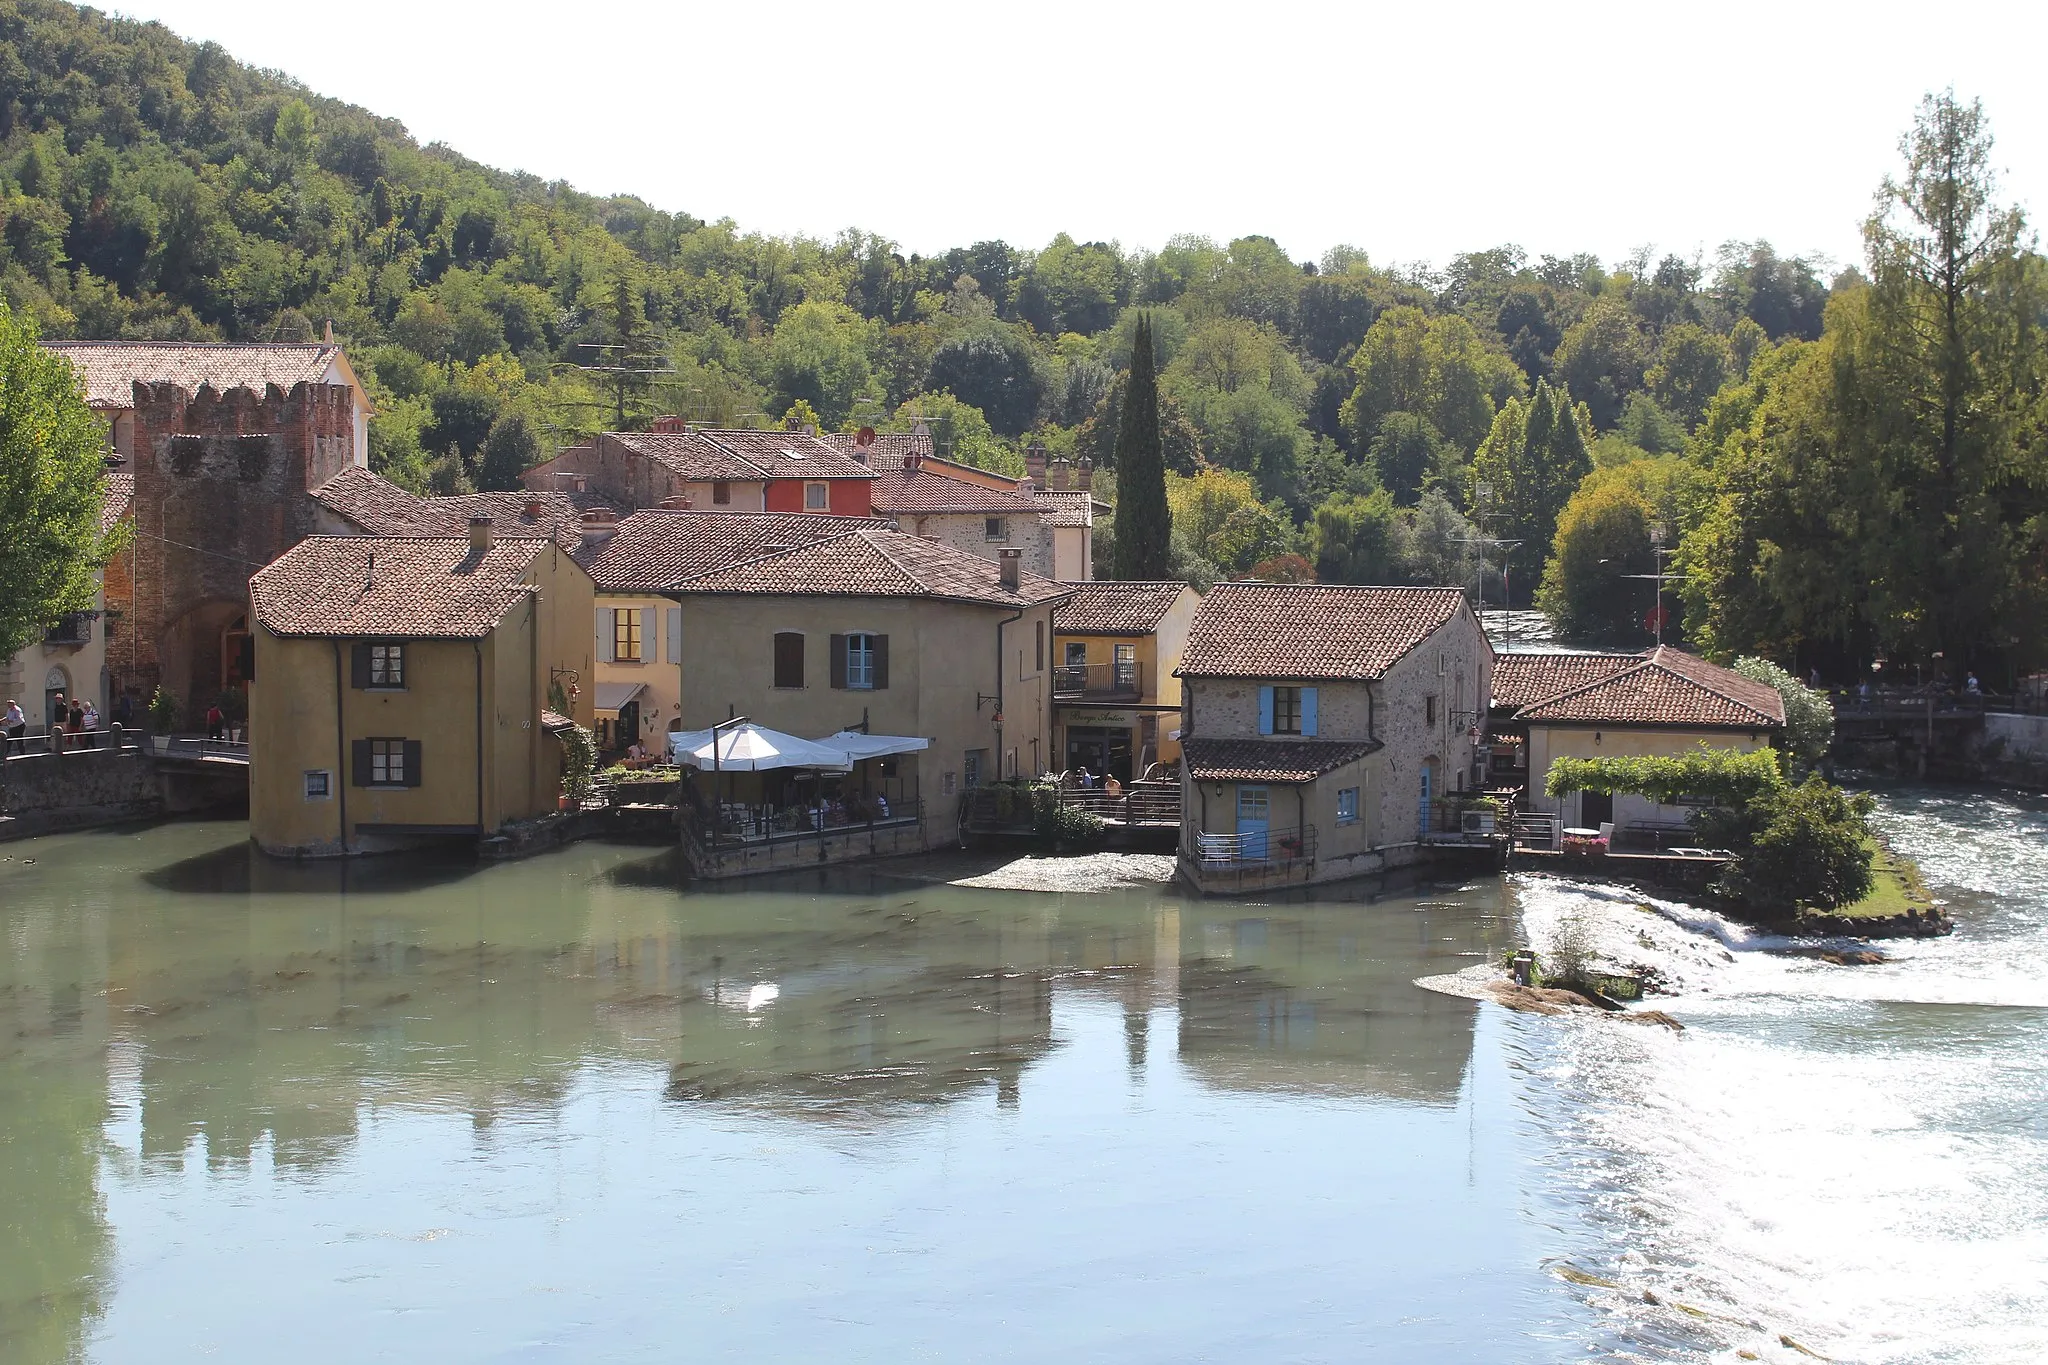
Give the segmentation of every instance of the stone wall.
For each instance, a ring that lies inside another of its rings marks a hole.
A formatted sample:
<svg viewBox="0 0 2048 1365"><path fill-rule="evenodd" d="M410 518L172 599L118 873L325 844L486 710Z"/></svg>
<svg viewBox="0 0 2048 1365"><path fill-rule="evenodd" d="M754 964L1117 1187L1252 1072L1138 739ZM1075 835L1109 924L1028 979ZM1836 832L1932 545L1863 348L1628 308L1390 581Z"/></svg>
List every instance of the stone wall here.
<svg viewBox="0 0 2048 1365"><path fill-rule="evenodd" d="M1000 560L999 551L1006 548L1022 549L1021 565L1025 571L1049 579L1054 577L1055 567L1052 529L1039 514L1022 512L1006 514L1008 539L993 541L986 536L987 514L978 513L906 513L893 517L901 529L987 560Z"/></svg>
<svg viewBox="0 0 2048 1365"><path fill-rule="evenodd" d="M39 834L126 819L147 818L162 813L163 803L154 763L140 750L115 751L100 749L10 758L0 765L0 838Z"/></svg>
<svg viewBox="0 0 2048 1365"><path fill-rule="evenodd" d="M279 388L188 391L175 384L136 384L133 389L134 545L107 577L107 607L118 614L107 652L112 693L128 689L144 700L161 681L174 694L188 720L218 693L224 664L221 633L246 613L248 577L319 527L309 491L351 463L354 438L354 396L347 386L300 383L287 392Z"/></svg>

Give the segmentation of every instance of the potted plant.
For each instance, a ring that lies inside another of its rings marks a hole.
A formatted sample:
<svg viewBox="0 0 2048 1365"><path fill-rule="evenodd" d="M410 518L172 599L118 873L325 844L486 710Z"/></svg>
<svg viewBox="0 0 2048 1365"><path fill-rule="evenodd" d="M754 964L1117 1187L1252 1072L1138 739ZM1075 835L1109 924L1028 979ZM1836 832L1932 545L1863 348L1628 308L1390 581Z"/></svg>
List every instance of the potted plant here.
<svg viewBox="0 0 2048 1365"><path fill-rule="evenodd" d="M178 708L175 700L162 686L158 686L153 693L147 707L146 712L155 752L162 754L168 747L168 738L175 727L178 719Z"/></svg>

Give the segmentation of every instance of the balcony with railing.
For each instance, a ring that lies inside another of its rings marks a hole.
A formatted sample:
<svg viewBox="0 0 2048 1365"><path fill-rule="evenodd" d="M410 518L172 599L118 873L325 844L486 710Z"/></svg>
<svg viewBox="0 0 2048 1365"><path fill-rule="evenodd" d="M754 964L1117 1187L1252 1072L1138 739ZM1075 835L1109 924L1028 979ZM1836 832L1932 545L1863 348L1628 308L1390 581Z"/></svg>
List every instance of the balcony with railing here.
<svg viewBox="0 0 2048 1365"><path fill-rule="evenodd" d="M1235 893L1304 882L1312 875L1317 855L1317 828L1312 825L1225 833L1185 830L1178 866L1182 877L1204 893Z"/></svg>
<svg viewBox="0 0 2048 1365"><path fill-rule="evenodd" d="M1054 696L1063 699L1136 701L1144 695L1143 665L1135 660L1081 665L1062 665L1054 669Z"/></svg>
<svg viewBox="0 0 2048 1365"><path fill-rule="evenodd" d="M78 612L65 615L47 629L43 639L44 645L74 647L89 644L92 637L92 618L94 613Z"/></svg>

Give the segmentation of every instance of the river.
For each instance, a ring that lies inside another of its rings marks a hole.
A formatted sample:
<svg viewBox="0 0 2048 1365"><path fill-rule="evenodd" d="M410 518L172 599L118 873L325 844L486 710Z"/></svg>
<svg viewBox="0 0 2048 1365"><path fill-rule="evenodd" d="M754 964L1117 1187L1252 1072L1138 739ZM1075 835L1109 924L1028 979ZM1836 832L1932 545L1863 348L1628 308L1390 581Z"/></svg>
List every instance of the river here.
<svg viewBox="0 0 2048 1365"><path fill-rule="evenodd" d="M1953 939L1893 948L1884 966L1831 967L1690 909L1537 878L1423 882L1263 904L1194 901L1149 880L1159 865L1127 858L1099 892L991 889L989 863L941 858L712 892L684 890L666 854L586 844L506 867L403 861L289 867L250 854L241 824L183 823L0 845L0 1358L9 1362L762 1360L1406 1361L1779 1360L2002 1361L2048 1357L2048 993L2032 972L2048 948L2048 804L1997 793L1896 789L1879 814L1960 921ZM1670 978L1683 1031L1520 1015L1414 989L1411 979L1488 959L1573 915ZM1061 864L1036 862L1034 885L1070 884Z"/></svg>

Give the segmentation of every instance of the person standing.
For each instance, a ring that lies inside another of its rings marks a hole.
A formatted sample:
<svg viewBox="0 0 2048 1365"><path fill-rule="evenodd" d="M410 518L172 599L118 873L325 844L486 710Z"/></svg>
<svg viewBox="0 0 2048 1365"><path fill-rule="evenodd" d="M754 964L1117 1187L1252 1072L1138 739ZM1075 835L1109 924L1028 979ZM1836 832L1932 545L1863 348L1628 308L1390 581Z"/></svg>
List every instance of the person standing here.
<svg viewBox="0 0 2048 1365"><path fill-rule="evenodd" d="M79 699L74 697L69 706L67 727L71 737L69 747L78 748L83 746L85 725L84 709Z"/></svg>
<svg viewBox="0 0 2048 1365"><path fill-rule="evenodd" d="M101 718L95 702L88 699L84 704L84 711L82 723L83 745L89 748L98 748L97 736Z"/></svg>
<svg viewBox="0 0 2048 1365"><path fill-rule="evenodd" d="M4 733L6 743L0 746L0 757L4 757L20 748L26 729L26 717L17 700L9 698L4 713L0 713L0 733Z"/></svg>
<svg viewBox="0 0 2048 1365"><path fill-rule="evenodd" d="M208 741L218 741L223 738L225 722L224 712L217 702L209 706L205 716Z"/></svg>

